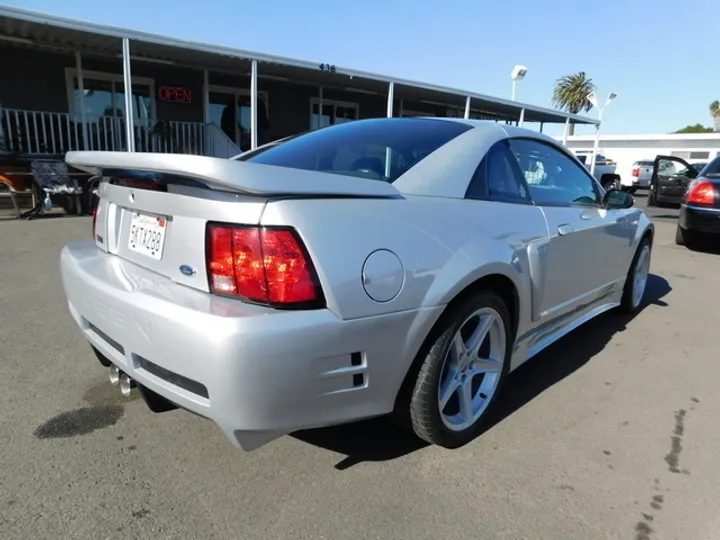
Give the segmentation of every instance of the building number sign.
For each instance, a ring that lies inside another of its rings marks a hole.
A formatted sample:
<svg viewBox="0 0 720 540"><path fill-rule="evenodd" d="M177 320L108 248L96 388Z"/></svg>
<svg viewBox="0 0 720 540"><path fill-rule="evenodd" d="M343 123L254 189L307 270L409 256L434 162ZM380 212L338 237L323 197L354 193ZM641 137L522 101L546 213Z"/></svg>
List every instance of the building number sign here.
<svg viewBox="0 0 720 540"><path fill-rule="evenodd" d="M321 71L325 71L333 73L337 72L336 71L336 67L337 66L328 64L322 63L319 67Z"/></svg>

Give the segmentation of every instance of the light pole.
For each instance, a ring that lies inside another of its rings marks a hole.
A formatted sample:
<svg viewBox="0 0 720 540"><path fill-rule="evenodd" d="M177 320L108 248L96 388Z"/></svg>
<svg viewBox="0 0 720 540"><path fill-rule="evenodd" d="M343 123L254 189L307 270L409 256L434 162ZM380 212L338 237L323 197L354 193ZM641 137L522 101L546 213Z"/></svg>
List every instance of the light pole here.
<svg viewBox="0 0 720 540"><path fill-rule="evenodd" d="M617 94L611 92L606 99L605 103L601 108L596 94L594 90L586 97L598 111L598 119L599 123L596 127L596 133L592 157L591 168L591 173L594 177L596 162L596 157L598 152L600 127L604 110L617 96Z"/></svg>
<svg viewBox="0 0 720 540"><path fill-rule="evenodd" d="M523 79L527 73L527 67L520 65L516 65L513 69L511 73L512 83L512 87L511 100L515 101L516 89L517 81Z"/></svg>

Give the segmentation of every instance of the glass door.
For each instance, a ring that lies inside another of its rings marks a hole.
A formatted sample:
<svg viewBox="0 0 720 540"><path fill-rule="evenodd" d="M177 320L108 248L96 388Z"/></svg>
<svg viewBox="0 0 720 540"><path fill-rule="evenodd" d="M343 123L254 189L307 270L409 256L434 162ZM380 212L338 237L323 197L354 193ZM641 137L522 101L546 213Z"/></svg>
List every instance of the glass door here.
<svg viewBox="0 0 720 540"><path fill-rule="evenodd" d="M243 151L249 150L251 146L251 104L249 94L246 90L216 88L209 93L209 121L222 129L229 139ZM258 145L267 142L268 122L266 103L267 97L264 92L258 92Z"/></svg>
<svg viewBox="0 0 720 540"><path fill-rule="evenodd" d="M234 93L218 91L211 91L209 94L209 121L217 126L234 142L236 141L235 116L234 108L233 104L235 99Z"/></svg>
<svg viewBox="0 0 720 540"><path fill-rule="evenodd" d="M357 120L359 118L358 109L358 104L346 102L339 102L331 100L323 100L322 114L319 114L319 98L312 98L311 103L311 111L310 126L311 130L332 125L344 123Z"/></svg>

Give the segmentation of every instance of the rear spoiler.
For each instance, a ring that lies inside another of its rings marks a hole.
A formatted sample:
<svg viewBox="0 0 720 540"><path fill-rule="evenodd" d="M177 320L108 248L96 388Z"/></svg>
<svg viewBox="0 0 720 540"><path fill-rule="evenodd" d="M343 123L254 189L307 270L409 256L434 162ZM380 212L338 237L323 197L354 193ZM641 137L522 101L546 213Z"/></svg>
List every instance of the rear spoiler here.
<svg viewBox="0 0 720 540"><path fill-rule="evenodd" d="M201 183L212 189L259 195L318 195L369 197L400 197L399 191L389 183L350 176L288 168L217 158L182 154L123 152L71 151L66 154L66 163L73 167L101 177L140 176L160 182L174 179L190 179Z"/></svg>

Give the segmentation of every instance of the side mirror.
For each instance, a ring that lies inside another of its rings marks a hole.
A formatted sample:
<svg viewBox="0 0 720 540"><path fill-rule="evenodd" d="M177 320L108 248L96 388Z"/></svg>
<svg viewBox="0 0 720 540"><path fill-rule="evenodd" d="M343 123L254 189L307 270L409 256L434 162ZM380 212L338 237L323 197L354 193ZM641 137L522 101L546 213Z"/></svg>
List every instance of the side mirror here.
<svg viewBox="0 0 720 540"><path fill-rule="evenodd" d="M631 208L634 204L634 198L630 193L616 189L611 189L606 192L603 201L603 206L607 209L624 209Z"/></svg>

